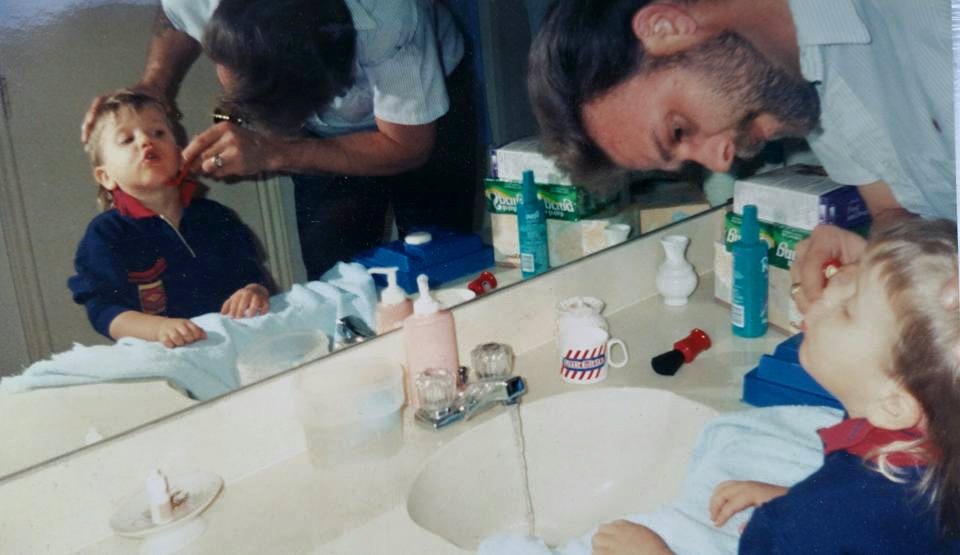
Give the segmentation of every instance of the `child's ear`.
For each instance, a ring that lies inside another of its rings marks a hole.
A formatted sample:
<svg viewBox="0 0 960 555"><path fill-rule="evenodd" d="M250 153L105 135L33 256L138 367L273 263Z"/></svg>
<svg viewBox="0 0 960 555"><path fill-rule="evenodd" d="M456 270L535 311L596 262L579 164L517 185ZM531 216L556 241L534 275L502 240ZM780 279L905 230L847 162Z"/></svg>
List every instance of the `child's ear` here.
<svg viewBox="0 0 960 555"><path fill-rule="evenodd" d="M702 29L694 18L683 7L667 4L654 3L646 6L637 11L632 18L631 23L634 34L642 43L646 52L655 57L669 55L685 50L698 43L706 37Z"/></svg>
<svg viewBox="0 0 960 555"><path fill-rule="evenodd" d="M96 166L93 171L96 181L105 188L112 191L116 187L116 183L110 177L105 167L103 166Z"/></svg>
<svg viewBox="0 0 960 555"><path fill-rule="evenodd" d="M924 416L924 411L919 401L900 384L891 383L891 387L887 388L886 394L875 400L867 410L867 419L876 427L891 430L898 430L911 428L919 425Z"/></svg>

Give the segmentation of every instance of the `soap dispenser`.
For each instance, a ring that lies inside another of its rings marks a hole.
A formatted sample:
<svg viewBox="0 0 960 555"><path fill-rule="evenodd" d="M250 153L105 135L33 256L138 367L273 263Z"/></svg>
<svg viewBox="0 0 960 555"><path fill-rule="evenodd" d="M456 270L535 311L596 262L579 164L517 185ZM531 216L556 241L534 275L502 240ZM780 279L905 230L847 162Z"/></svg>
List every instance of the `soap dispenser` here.
<svg viewBox="0 0 960 555"><path fill-rule="evenodd" d="M460 365L458 355L455 324L453 314L448 310L443 310L430 293L428 275L420 274L417 278L419 297L413 304L413 314L404 320L403 326L407 358L407 384L409 392L413 392L415 380L427 368L442 368L456 372ZM412 395L407 398L416 399Z"/></svg>
<svg viewBox="0 0 960 555"><path fill-rule="evenodd" d="M376 315L376 328L377 334L382 334L402 327L404 320L413 313L413 304L404 291L397 283L397 267L375 267L367 270L371 274L381 274L386 276L387 285L381 293L380 301L377 306Z"/></svg>

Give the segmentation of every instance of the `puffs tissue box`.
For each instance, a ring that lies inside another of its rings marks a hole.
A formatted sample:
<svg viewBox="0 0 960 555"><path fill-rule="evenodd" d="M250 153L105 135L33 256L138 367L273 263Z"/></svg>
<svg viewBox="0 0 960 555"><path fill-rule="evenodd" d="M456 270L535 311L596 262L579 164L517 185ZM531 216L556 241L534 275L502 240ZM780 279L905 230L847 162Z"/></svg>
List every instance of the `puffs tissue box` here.
<svg viewBox="0 0 960 555"><path fill-rule="evenodd" d="M839 401L817 383L800 364L798 356L800 344L803 338L803 334L797 334L780 343L776 348L773 355L762 355L758 365L745 375L743 389L743 401L755 406L796 405L821 405L843 409Z"/></svg>

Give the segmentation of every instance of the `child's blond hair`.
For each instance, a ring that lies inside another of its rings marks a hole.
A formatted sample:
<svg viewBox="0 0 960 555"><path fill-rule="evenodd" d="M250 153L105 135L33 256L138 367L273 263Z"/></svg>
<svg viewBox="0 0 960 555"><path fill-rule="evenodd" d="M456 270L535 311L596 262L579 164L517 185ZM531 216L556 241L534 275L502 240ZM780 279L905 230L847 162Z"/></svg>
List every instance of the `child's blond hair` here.
<svg viewBox="0 0 960 555"><path fill-rule="evenodd" d="M924 439L880 451L880 468L886 474L895 473L884 460L894 449L925 453L929 461L921 483L921 489L937 509L942 530L949 535L960 533L960 359L957 351L960 344L960 310L943 306L944 288L958 273L958 248L956 223L948 220L927 220L915 219L885 229L872 238L864 258L864 267L878 270L898 325L897 340L891 351L891 372L918 401L924 410Z"/></svg>
<svg viewBox="0 0 960 555"><path fill-rule="evenodd" d="M168 126L173 134L178 145L182 148L186 145L186 131L178 121L171 117L167 107L163 102L149 95L133 91L122 91L110 95L104 98L97 107L93 115L93 121L90 133L84 147L94 168L102 164L102 137L107 115L115 115L123 108L128 107L137 112L147 107L156 108L164 117ZM98 183L97 203L101 211L106 211L114 206L113 193Z"/></svg>

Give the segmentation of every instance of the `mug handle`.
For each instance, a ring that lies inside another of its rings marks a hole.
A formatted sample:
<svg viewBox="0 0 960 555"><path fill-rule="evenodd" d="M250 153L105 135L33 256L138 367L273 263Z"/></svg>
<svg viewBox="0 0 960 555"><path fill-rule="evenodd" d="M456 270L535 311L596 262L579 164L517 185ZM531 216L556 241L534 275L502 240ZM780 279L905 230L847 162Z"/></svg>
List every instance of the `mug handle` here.
<svg viewBox="0 0 960 555"><path fill-rule="evenodd" d="M619 339L611 339L607 342L608 364L615 368L620 368L626 365L629 361L629 355L625 343ZM613 346L618 345L621 347L623 354L623 359L617 363L613 359Z"/></svg>

